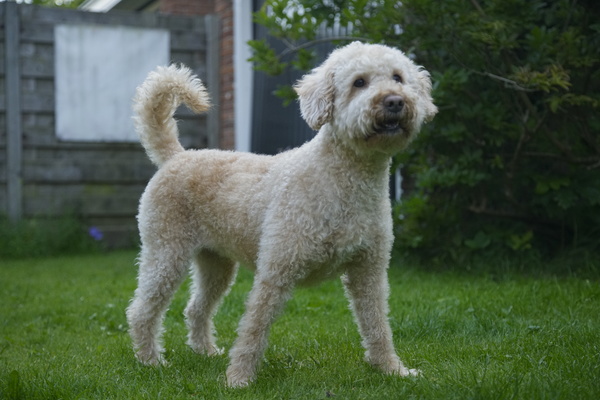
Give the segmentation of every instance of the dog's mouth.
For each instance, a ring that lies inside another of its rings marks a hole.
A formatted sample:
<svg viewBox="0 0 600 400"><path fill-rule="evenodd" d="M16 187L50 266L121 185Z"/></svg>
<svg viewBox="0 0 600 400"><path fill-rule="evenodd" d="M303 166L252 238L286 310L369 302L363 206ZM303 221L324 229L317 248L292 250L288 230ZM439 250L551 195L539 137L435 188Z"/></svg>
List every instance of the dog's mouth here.
<svg viewBox="0 0 600 400"><path fill-rule="evenodd" d="M374 126L373 131L375 134L394 135L404 133L405 131L404 127L403 127L400 119L387 119L378 123Z"/></svg>

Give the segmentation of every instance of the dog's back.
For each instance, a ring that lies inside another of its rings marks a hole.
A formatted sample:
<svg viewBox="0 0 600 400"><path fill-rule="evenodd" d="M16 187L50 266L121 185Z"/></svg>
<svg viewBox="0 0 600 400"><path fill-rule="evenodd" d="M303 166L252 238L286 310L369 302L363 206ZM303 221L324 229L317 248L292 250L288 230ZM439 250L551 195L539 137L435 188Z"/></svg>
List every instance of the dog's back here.
<svg viewBox="0 0 600 400"><path fill-rule="evenodd" d="M185 151L174 155L162 166L149 183L141 198L138 218L143 242L146 235L161 235L164 240L181 243L190 241L189 246L209 248L230 258L250 266L255 262L265 210L269 202L270 188L262 183L276 157L244 153L204 149Z"/></svg>

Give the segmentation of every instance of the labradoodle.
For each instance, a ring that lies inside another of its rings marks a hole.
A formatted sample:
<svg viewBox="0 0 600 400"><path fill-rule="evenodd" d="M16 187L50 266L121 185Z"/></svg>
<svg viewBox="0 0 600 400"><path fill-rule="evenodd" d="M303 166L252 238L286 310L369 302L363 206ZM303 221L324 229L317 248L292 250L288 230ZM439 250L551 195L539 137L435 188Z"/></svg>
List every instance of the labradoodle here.
<svg viewBox="0 0 600 400"><path fill-rule="evenodd" d="M238 336L230 351L226 382L233 387L245 386L255 379L271 325L296 286L341 276L366 350L366 360L386 373L404 376L419 373L405 367L395 352L388 317L388 292L387 271L393 239L388 183L391 156L404 149L437 110L432 101L430 75L400 51L391 47L355 42L332 52L324 63L307 74L295 85L302 116L311 128L319 131L314 138L300 147L272 156L216 150L184 150L178 140L178 128L173 116L177 106L183 103L197 113L205 112L211 105L202 82L183 66L160 67L138 89L134 101L135 121L141 141L149 157L159 168L141 197L138 219L142 245L139 261L138 287L126 313L137 357L142 363L153 365L164 363L161 335L163 318L174 293L190 269L194 279L191 297L185 310L189 346L197 353L212 355L223 353L216 345L212 318L236 275L238 262L254 270L255 277L238 330Z"/></svg>

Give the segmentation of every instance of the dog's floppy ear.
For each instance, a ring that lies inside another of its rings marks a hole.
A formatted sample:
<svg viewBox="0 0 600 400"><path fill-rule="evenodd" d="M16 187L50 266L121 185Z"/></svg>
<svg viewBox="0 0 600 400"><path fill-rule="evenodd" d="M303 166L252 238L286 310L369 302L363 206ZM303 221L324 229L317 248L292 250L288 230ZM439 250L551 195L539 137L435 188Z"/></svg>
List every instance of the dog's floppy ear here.
<svg viewBox="0 0 600 400"><path fill-rule="evenodd" d="M294 88L299 97L300 107L302 116L309 126L315 130L319 130L322 126L330 121L332 117L335 90L334 89L334 73L325 65L317 68L297 82Z"/></svg>
<svg viewBox="0 0 600 400"><path fill-rule="evenodd" d="M437 107L433 104L433 100L431 96L432 84L429 72L427 72L424 68L420 67L418 74L419 87L420 86L419 93L423 103L424 103L424 117L423 121L427 122L431 121L438 111Z"/></svg>

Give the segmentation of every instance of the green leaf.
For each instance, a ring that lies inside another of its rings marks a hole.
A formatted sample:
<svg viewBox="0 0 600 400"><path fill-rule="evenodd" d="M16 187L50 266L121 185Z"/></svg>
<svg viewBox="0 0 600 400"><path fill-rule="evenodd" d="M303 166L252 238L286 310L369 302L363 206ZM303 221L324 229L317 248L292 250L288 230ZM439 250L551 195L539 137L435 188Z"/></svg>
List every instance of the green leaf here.
<svg viewBox="0 0 600 400"><path fill-rule="evenodd" d="M559 190L554 196L555 201L561 208L565 210L569 209L577 202L578 198L577 194L570 190Z"/></svg>
<svg viewBox="0 0 600 400"><path fill-rule="evenodd" d="M286 69L288 63L281 62L279 57L271 47L267 44L266 40L252 40L247 43L251 48L253 52L253 56L247 60L253 62L255 69L274 76L279 75Z"/></svg>
<svg viewBox="0 0 600 400"><path fill-rule="evenodd" d="M289 106L293 101L297 99L297 95L295 91L292 86L288 85L278 85L276 90L272 93L276 96L284 100L283 101L284 106Z"/></svg>
<svg viewBox="0 0 600 400"><path fill-rule="evenodd" d="M301 71L305 71L309 70L314 66L314 62L315 56L314 52L306 49L300 49L297 53L295 60L291 62L292 66L296 69Z"/></svg>
<svg viewBox="0 0 600 400"><path fill-rule="evenodd" d="M465 245L470 248L476 250L483 249L489 246L492 241L490 236L488 236L484 231L480 231L471 239L465 240Z"/></svg>
<svg viewBox="0 0 600 400"><path fill-rule="evenodd" d="M508 243L511 248L516 251L530 250L532 247L532 241L534 236L532 231L528 231L523 234L516 234L510 235Z"/></svg>
<svg viewBox="0 0 600 400"><path fill-rule="evenodd" d="M544 194L549 192L558 190L563 187L570 186L570 179L563 177L557 177L545 176L543 177L538 177L535 189L535 194Z"/></svg>

